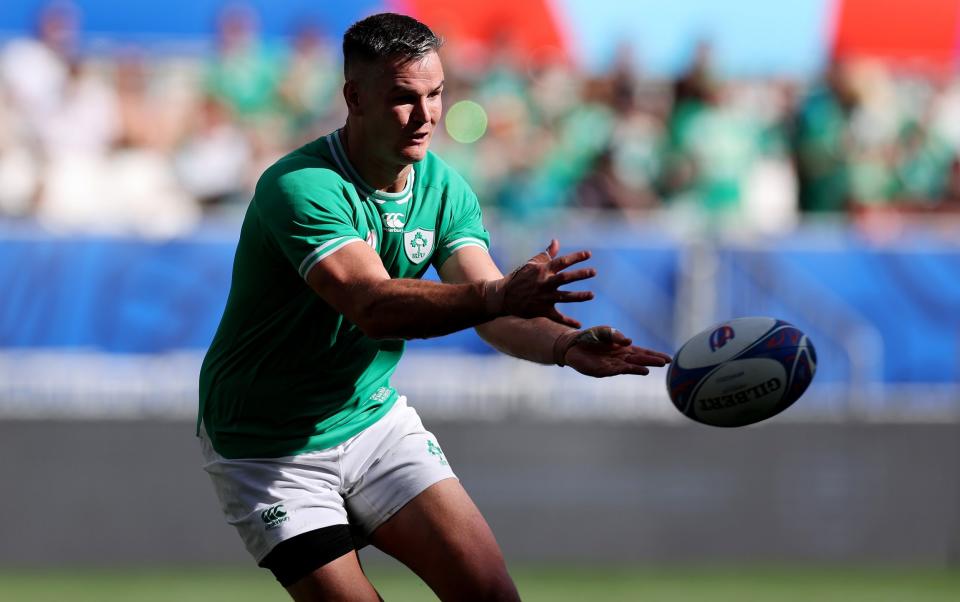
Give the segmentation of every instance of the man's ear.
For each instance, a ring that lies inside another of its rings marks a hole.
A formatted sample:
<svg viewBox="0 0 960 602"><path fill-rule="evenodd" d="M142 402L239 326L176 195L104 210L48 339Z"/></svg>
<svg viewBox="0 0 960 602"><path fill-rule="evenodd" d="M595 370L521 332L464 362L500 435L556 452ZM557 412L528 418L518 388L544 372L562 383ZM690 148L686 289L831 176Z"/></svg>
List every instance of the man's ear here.
<svg viewBox="0 0 960 602"><path fill-rule="evenodd" d="M343 94L348 110L349 114L358 116L362 115L362 111L359 96L359 87L356 80L350 79L345 82L343 88Z"/></svg>

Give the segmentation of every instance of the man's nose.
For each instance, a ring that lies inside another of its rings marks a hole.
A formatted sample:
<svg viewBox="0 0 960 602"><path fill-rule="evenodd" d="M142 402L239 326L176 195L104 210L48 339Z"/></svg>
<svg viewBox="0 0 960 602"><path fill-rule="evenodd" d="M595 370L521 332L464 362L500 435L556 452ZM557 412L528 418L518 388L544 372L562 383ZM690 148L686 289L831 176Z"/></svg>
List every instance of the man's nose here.
<svg viewBox="0 0 960 602"><path fill-rule="evenodd" d="M429 121L429 114L428 99L425 97L420 97L418 101L414 106L414 110L411 117L419 123L424 123Z"/></svg>

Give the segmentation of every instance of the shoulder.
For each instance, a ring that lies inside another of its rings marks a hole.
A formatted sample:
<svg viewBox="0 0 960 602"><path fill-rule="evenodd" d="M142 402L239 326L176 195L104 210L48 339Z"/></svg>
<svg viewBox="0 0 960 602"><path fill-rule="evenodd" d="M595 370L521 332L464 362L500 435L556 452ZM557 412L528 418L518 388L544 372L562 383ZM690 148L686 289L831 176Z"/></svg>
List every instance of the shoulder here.
<svg viewBox="0 0 960 602"><path fill-rule="evenodd" d="M432 151L428 151L424 159L416 166L417 176L417 181L426 187L439 188L456 192L467 192L473 194L470 186L460 174L440 157Z"/></svg>
<svg viewBox="0 0 960 602"><path fill-rule="evenodd" d="M282 192L299 192L312 189L342 189L345 181L337 170L323 145L323 139L305 145L280 158L263 172L257 184L257 193L272 190Z"/></svg>
<svg viewBox="0 0 960 602"><path fill-rule="evenodd" d="M335 166L323 147L323 138L296 149L282 157L264 171L257 183L253 200L261 209L281 205L315 204L322 201L331 202L345 198L347 183Z"/></svg>

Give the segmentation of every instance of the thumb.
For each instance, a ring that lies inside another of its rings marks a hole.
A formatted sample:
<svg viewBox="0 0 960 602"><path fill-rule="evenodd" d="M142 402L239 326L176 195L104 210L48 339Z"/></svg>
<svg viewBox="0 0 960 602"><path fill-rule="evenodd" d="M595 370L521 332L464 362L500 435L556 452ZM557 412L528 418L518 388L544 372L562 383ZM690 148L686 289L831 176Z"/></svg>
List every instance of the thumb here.
<svg viewBox="0 0 960 602"><path fill-rule="evenodd" d="M615 328L608 326L600 326L596 328L599 341L602 343L619 346L626 346L631 345L632 341Z"/></svg>
<svg viewBox="0 0 960 602"><path fill-rule="evenodd" d="M633 342L616 329L609 326L595 326L583 331L577 338L577 344L584 344L590 346L617 347L628 346Z"/></svg>
<svg viewBox="0 0 960 602"><path fill-rule="evenodd" d="M552 239L546 249L533 257L527 263L544 263L549 262L552 258L556 257L559 251L559 243L556 239Z"/></svg>

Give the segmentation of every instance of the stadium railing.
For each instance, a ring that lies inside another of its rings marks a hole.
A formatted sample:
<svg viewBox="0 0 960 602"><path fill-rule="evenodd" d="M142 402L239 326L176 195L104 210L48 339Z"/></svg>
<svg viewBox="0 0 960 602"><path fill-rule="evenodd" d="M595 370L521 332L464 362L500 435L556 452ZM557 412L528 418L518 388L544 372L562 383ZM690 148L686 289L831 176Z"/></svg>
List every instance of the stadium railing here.
<svg viewBox="0 0 960 602"><path fill-rule="evenodd" d="M591 248L600 275L589 286L598 293L595 302L568 309L586 324L614 324L645 346L674 352L691 334L726 318L748 315L772 315L795 323L815 341L819 357L817 378L801 403L783 416L784 420L960 421L960 297L958 228L944 228L944 222L910 221L897 237L880 240L850 225L808 224L786 233L758 233L729 228L685 229L658 213L637 220L585 212L568 212L533 224L514 225L494 217L490 221L496 259L504 266L524 260L555 235L566 249ZM237 224L208 224L190 236L171 240L50 234L18 221L0 226L0 280L6 284L0 299L0 417L187 418L195 412L199 363L220 317L229 283ZM559 368L539 366L495 354L470 331L439 339L411 342L394 384L427 414L487 419L519 414L556 418L599 418L673 421L682 419L667 399L662 370L644 378L625 377L596 381Z"/></svg>

